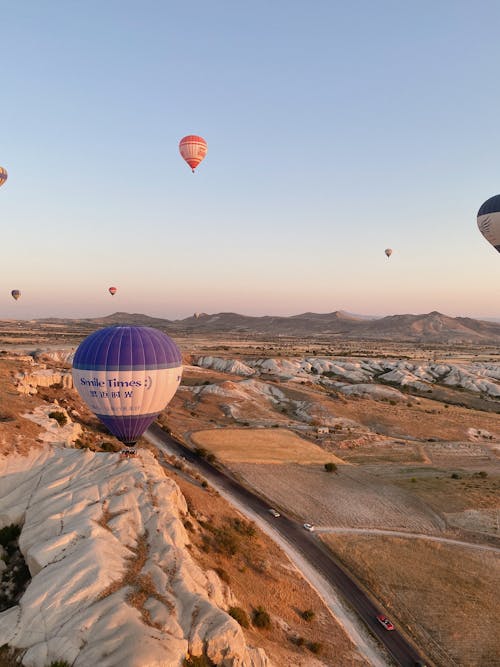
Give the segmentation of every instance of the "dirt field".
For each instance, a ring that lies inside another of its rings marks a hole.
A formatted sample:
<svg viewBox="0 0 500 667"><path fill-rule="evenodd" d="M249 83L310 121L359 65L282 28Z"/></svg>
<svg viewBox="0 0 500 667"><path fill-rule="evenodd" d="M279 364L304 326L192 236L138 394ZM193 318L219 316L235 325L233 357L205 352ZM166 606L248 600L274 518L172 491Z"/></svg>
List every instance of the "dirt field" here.
<svg viewBox="0 0 500 667"><path fill-rule="evenodd" d="M310 464L323 464L329 461L339 464L344 463L341 459L327 452L318 446L302 438L290 431L282 429L213 429L193 433L191 439L198 446L205 447L222 460L229 463L253 463L272 464L293 463L305 465Z"/></svg>
<svg viewBox="0 0 500 667"><path fill-rule="evenodd" d="M455 665L463 667L498 667L500 655L500 618L498 614L498 582L500 578L500 560L496 554L402 538L355 536L348 535L336 536L329 535L321 538L381 601L395 624L405 626L408 631L440 667Z"/></svg>
<svg viewBox="0 0 500 667"><path fill-rule="evenodd" d="M340 466L337 473L328 473L320 466L279 465L279 467L247 464L234 464L230 466L251 485L272 501L274 505L294 515L301 520L322 526L365 527L400 529L418 532L440 533L445 527L444 521L421 499L393 484L353 466Z"/></svg>

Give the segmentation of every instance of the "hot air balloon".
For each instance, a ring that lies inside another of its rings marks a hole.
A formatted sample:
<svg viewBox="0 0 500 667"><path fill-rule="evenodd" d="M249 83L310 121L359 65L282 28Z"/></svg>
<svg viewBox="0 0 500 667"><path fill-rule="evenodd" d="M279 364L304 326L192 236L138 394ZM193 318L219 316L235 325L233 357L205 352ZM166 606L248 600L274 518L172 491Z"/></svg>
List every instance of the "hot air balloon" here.
<svg viewBox="0 0 500 667"><path fill-rule="evenodd" d="M20 298L21 294L20 290L19 290L16 289L11 291L11 295L16 301Z"/></svg>
<svg viewBox="0 0 500 667"><path fill-rule="evenodd" d="M202 160L204 159L207 153L207 143L202 137L195 135L188 135L181 139L179 145L179 150L181 155L191 168L193 173Z"/></svg>
<svg viewBox="0 0 500 667"><path fill-rule="evenodd" d="M74 385L85 403L117 438L132 448L138 439L170 401L178 388L182 372L181 352L170 337L156 329L137 326L114 326L100 329L84 339L75 352L72 371Z"/></svg>
<svg viewBox="0 0 500 667"><path fill-rule="evenodd" d="M8 177L8 174L6 169L2 167L0 167L0 186L2 186L4 184Z"/></svg>
<svg viewBox="0 0 500 667"><path fill-rule="evenodd" d="M201 313L197 312L195 312L194 315L195 319L199 319L201 315Z"/></svg>
<svg viewBox="0 0 500 667"><path fill-rule="evenodd" d="M117 290L117 288L113 286L111 286L108 291L113 297L116 294Z"/></svg>
<svg viewBox="0 0 500 667"><path fill-rule="evenodd" d="M477 215L477 223L480 231L490 244L500 253L500 195L496 195L484 202L480 208Z"/></svg>
<svg viewBox="0 0 500 667"><path fill-rule="evenodd" d="M384 252L388 259L391 255L392 255L393 251L391 248L386 248Z"/></svg>

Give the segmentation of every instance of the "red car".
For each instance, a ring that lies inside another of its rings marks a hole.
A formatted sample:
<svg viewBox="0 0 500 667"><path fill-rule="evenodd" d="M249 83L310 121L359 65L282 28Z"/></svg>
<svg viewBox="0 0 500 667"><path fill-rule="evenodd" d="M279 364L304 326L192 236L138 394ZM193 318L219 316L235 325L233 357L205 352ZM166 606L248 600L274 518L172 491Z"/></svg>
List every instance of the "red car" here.
<svg viewBox="0 0 500 667"><path fill-rule="evenodd" d="M386 630L391 631L395 629L393 624L391 622L385 615L380 614L375 618L383 625Z"/></svg>

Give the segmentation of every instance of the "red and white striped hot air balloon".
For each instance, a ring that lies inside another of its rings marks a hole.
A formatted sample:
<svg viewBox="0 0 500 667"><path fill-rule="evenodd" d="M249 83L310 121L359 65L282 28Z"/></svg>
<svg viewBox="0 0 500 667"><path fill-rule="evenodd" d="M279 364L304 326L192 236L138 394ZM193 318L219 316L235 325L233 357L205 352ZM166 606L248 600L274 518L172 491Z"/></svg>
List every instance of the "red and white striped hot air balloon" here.
<svg viewBox="0 0 500 667"><path fill-rule="evenodd" d="M117 290L117 288L113 286L111 286L108 291L113 297L116 294Z"/></svg>
<svg viewBox="0 0 500 667"><path fill-rule="evenodd" d="M187 135L180 140L179 149L181 155L191 168L193 173L202 160L204 159L207 153L207 143L202 137L195 135Z"/></svg>
<svg viewBox="0 0 500 667"><path fill-rule="evenodd" d="M6 169L2 167L0 167L0 186L2 186L4 184L8 177L8 174Z"/></svg>

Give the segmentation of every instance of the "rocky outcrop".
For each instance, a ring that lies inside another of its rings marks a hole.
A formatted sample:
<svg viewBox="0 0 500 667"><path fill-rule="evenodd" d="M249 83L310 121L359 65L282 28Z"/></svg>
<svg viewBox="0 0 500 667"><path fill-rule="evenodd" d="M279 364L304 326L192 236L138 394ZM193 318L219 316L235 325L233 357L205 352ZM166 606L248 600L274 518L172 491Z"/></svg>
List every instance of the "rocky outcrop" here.
<svg viewBox="0 0 500 667"><path fill-rule="evenodd" d="M73 386L72 376L70 372L60 371L49 369L41 369L28 373L19 373L17 377L17 392L24 394L37 394L37 387L50 387L56 385L66 389L71 389Z"/></svg>
<svg viewBox="0 0 500 667"><path fill-rule="evenodd" d="M176 484L165 476L151 453L142 450L136 459L123 459L114 454L47 447L41 450L32 450L28 457L9 457L0 460L1 489L0 502L0 526L16 523L23 525L19 543L33 578L17 605L0 614L0 643L24 650L23 664L29 667L44 667L52 661L65 660L76 667L151 667L161 665L181 666L186 655L206 654L216 664L226 667L264 667L270 665L264 652L247 646L240 625L224 611L236 601L214 572L205 573L193 561L188 550L189 539L182 522L187 513L186 503Z"/></svg>

